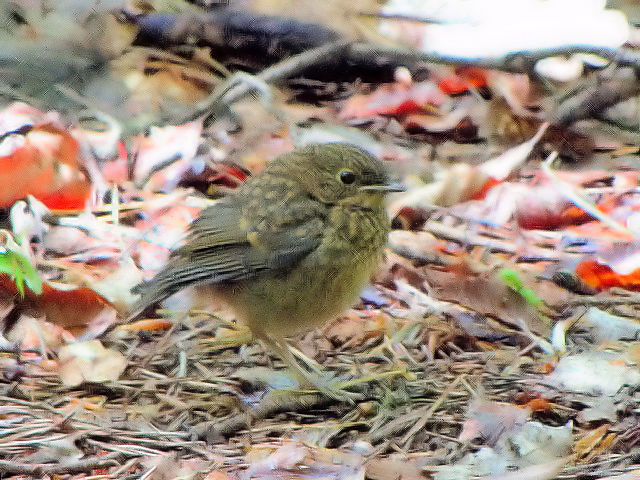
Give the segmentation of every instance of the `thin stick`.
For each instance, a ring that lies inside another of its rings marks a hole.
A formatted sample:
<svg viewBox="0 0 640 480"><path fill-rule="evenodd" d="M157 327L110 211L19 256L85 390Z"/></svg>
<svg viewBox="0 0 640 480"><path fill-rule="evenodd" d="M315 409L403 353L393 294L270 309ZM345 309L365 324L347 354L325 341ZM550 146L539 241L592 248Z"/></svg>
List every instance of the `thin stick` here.
<svg viewBox="0 0 640 480"><path fill-rule="evenodd" d="M45 475L60 474L88 471L93 469L120 465L126 455L125 453L116 452L102 456L85 459L63 465L57 464L29 464L0 460L0 473L26 474L35 477L41 477Z"/></svg>
<svg viewBox="0 0 640 480"><path fill-rule="evenodd" d="M259 74L255 76L256 80L266 83L273 83L285 79L302 72L306 69L328 58L334 57L347 48L350 42L343 40L326 44L316 48L308 50L284 60L264 70ZM255 90L255 84L243 82L221 92L216 89L209 97L202 102L185 118L176 123L183 123L208 114L215 110L215 106L221 103L229 105L243 98Z"/></svg>
<svg viewBox="0 0 640 480"><path fill-rule="evenodd" d="M405 449L409 449L416 433L423 429L433 415L440 407L451 393L465 377L467 374L461 374L455 379L433 403L425 413L413 426L405 435L402 440Z"/></svg>

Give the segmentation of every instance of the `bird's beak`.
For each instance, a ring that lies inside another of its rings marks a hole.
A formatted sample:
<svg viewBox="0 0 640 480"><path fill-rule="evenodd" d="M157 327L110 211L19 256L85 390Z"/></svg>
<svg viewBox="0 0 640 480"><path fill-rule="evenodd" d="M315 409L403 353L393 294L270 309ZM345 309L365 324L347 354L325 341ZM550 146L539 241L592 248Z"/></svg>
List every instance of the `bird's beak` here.
<svg viewBox="0 0 640 480"><path fill-rule="evenodd" d="M383 193L396 192L402 192L406 190L406 188L404 185L397 183L390 183L388 184L366 185L360 187L360 191L373 192L379 192Z"/></svg>

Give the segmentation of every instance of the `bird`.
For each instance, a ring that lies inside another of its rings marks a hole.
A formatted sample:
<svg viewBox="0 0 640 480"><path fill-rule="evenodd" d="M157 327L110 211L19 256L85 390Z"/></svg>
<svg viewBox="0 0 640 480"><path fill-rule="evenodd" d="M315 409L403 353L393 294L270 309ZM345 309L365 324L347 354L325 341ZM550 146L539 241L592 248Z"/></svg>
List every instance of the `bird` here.
<svg viewBox="0 0 640 480"><path fill-rule="evenodd" d="M184 244L173 251L165 267L150 280L140 284L133 289L142 296L133 308L134 315L187 287L196 287L199 293L228 305L239 320L247 325L251 332L286 363L304 384L326 393L332 391L325 380L297 363L285 338L322 325L353 305L362 289L382 262L390 225L384 202L387 193L404 190L391 180L384 163L357 146L343 143L311 144L279 156L232 193L203 210L190 226Z"/></svg>

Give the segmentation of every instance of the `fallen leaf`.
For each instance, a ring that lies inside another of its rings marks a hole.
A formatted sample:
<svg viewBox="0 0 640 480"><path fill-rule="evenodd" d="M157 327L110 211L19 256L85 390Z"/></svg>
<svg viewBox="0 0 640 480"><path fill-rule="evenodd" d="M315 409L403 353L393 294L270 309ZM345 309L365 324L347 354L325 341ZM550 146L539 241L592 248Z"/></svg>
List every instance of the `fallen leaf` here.
<svg viewBox="0 0 640 480"><path fill-rule="evenodd" d="M562 357L553 372L547 376L546 381L562 391L588 394L613 396L625 385L635 386L640 384L640 372L634 367L627 365L618 353L591 351ZM593 374L598 371L598 375Z"/></svg>
<svg viewBox="0 0 640 480"><path fill-rule="evenodd" d="M117 380L124 371L127 365L127 360L122 354L114 350L106 349L99 340L88 340L90 341L71 343L62 347L58 353L60 365L59 374L63 384L72 387L77 386L84 382L102 383Z"/></svg>
<svg viewBox="0 0 640 480"><path fill-rule="evenodd" d="M431 295L438 299L458 303L483 314L492 316L519 329L523 320L531 331L546 338L550 332L550 325L543 320L539 312L518 293L507 286L496 275L491 273L474 276L464 272L446 272L425 268L423 272L431 289Z"/></svg>
<svg viewBox="0 0 640 480"><path fill-rule="evenodd" d="M56 350L66 343L76 340L71 334L59 326L51 322L38 318L22 314L19 318L6 334L7 339L15 344L19 345L22 350Z"/></svg>
<svg viewBox="0 0 640 480"><path fill-rule="evenodd" d="M8 152L0 156L0 183L3 187L0 193L0 206L7 207L31 194L51 209L64 209L83 208L89 198L91 187L88 175L83 168L80 160L78 143L72 135L62 127L52 123L40 123L29 127L28 133L10 135L4 141L5 145L0 151ZM12 142L10 146L5 144Z"/></svg>
<svg viewBox="0 0 640 480"><path fill-rule="evenodd" d="M69 331L72 335L97 335L102 332L116 320L116 312L113 306L103 297L90 288L70 286L66 284L45 282L42 286L42 292L39 296L29 289L25 289L25 295L16 305L21 309L35 315L41 315L49 322ZM0 275L0 289L12 296L17 296L17 286L6 276Z"/></svg>
<svg viewBox="0 0 640 480"><path fill-rule="evenodd" d="M470 89L476 89L487 86L487 75L485 70L480 68L463 66L457 68L450 74L439 79L438 86L444 93L451 95L464 93Z"/></svg>
<svg viewBox="0 0 640 480"><path fill-rule="evenodd" d="M189 170L197 151L202 130L202 124L199 120L178 126L152 127L149 136L138 138L138 153L134 171L134 180L139 184L152 191L172 191L180 180L183 174Z"/></svg>
<svg viewBox="0 0 640 480"><path fill-rule="evenodd" d="M433 82L418 82L408 86L398 83L380 86L370 94L363 94L353 95L345 104L340 111L339 118L343 119L364 118L379 115L399 115L424 111L431 111L435 113L436 109L444 104L447 98Z"/></svg>
<svg viewBox="0 0 640 480"><path fill-rule="evenodd" d="M637 269L627 274L620 274L616 272L610 267L592 259L586 259L576 266L575 272L582 281L587 285L599 291L605 290L615 287L619 287L635 291L640 291L640 268Z"/></svg>
<svg viewBox="0 0 640 480"><path fill-rule="evenodd" d="M118 268L100 280L87 285L107 300L118 309L122 311L128 311L131 306L138 300L138 295L132 293L130 290L144 280L143 273L135 264L131 258L126 258L119 263Z"/></svg>
<svg viewBox="0 0 640 480"><path fill-rule="evenodd" d="M554 480L558 475L569 462L571 457L567 457L556 460L554 460L522 468L515 471L502 474L490 475L484 478L484 480Z"/></svg>
<svg viewBox="0 0 640 480"><path fill-rule="evenodd" d="M476 399L471 404L468 409L467 418L463 424L463 427L458 439L465 442L478 438L482 438L487 445L494 445L500 437L504 434L522 426L528 420L531 415L531 411L525 408L510 404Z"/></svg>
<svg viewBox="0 0 640 480"><path fill-rule="evenodd" d="M580 460L592 452L596 447L605 437L612 425L604 424L597 428L588 432L574 444L574 451Z"/></svg>

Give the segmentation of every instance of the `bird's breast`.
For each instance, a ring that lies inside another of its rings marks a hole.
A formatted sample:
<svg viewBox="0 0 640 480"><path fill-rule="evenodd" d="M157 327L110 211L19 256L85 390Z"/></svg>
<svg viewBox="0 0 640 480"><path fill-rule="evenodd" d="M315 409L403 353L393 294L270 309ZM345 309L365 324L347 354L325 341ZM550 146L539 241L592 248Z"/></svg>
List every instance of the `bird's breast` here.
<svg viewBox="0 0 640 480"><path fill-rule="evenodd" d="M254 332L264 331L269 334L285 336L309 329L335 317L356 302L359 294L381 262L389 227L384 212L358 211L333 211L318 247L295 265L282 271L269 273L238 286L233 295L239 313Z"/></svg>
<svg viewBox="0 0 640 480"><path fill-rule="evenodd" d="M364 255L369 252L373 254L380 253L385 246L389 229L389 222L384 209L352 209L345 207L332 210L326 236L328 250L335 248L337 254L345 254L348 250L355 255Z"/></svg>

